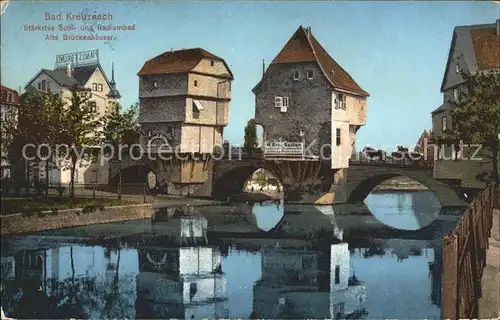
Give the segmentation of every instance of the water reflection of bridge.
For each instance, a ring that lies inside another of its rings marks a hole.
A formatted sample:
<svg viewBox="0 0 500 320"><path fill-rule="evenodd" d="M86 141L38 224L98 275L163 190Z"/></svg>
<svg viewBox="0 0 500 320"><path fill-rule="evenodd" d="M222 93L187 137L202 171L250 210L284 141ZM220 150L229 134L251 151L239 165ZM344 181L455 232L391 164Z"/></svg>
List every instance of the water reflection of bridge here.
<svg viewBox="0 0 500 320"><path fill-rule="evenodd" d="M23 241L7 240L2 256L12 256L18 273L12 278L20 278L24 270L39 268L40 273L24 273L24 277L37 277L43 281L48 294L63 298L68 292L53 290L61 283L67 283L66 288L71 288L71 279L75 279L80 292L78 301L87 317L93 311L95 316L154 318L213 318L234 316L238 311L228 303L227 279L224 259L231 247L239 247L246 250L259 252L261 259L261 276L253 287L253 317L266 318L341 318L363 314L365 295L370 288L355 279L349 260L358 252L366 259L383 254L393 254L403 261L411 255L427 254L429 248L435 255L429 266L432 284L432 298L439 304L441 282L440 245L439 240L402 240L358 238L354 229L340 217L335 219L316 209L306 216L290 210L275 227L266 232L259 229L255 217L247 214L215 215L197 215L178 211L169 217L152 221L131 222L108 225L106 229L96 226L75 228L73 238L66 229ZM68 244L72 242L101 245L96 247L82 247ZM37 250L32 250L24 244L37 243ZM100 297L100 290L108 295ZM107 231L107 239L102 236ZM35 261L27 264L22 261Z"/></svg>

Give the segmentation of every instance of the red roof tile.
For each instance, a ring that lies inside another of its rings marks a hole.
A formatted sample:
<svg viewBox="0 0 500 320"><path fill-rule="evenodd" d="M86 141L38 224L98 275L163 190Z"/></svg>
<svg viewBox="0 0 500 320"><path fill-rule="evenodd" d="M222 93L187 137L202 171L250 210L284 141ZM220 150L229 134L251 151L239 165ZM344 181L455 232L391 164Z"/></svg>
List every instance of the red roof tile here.
<svg viewBox="0 0 500 320"><path fill-rule="evenodd" d="M19 105L20 101L19 95L17 91L1 85L0 96L0 102L3 104L10 104ZM7 101L7 96L9 92L12 93L12 101Z"/></svg>
<svg viewBox="0 0 500 320"><path fill-rule="evenodd" d="M167 51L145 62L138 74L139 76L168 73L177 73L188 72L195 68L198 63L204 58L208 58L225 62L222 58L218 57L203 49L199 48L194 48L192 49L186 49L174 51ZM226 65L230 73L231 72ZM232 79L232 74L230 75Z"/></svg>
<svg viewBox="0 0 500 320"><path fill-rule="evenodd" d="M478 68L482 70L487 69L495 69L500 68L500 35L496 35L496 30L493 26L493 28L480 28L471 30L471 35L478 64Z"/></svg>
<svg viewBox="0 0 500 320"><path fill-rule="evenodd" d="M360 87L353 79L326 51L311 33L309 37L306 31L301 25L273 61L271 64L284 63L306 62L315 61L318 63L321 68L323 73L335 88L341 89L364 96L369 96L369 94Z"/></svg>

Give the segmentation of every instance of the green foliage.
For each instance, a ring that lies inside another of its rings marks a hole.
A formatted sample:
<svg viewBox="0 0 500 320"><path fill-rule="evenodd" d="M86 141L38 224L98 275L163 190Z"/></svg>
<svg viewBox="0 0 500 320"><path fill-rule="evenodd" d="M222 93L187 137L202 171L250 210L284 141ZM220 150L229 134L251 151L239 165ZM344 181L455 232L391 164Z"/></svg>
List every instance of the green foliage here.
<svg viewBox="0 0 500 320"><path fill-rule="evenodd" d="M467 89L460 96L451 113L453 121L450 138L453 141L463 140L467 144L481 144L483 148L489 151L493 162L493 174L495 182L499 184L498 167L498 158L500 147L500 141L499 137L500 129L500 73L496 72L491 72L487 73L482 73L472 76L464 74L462 75L467 81L465 85Z"/></svg>
<svg viewBox="0 0 500 320"><path fill-rule="evenodd" d="M246 128L245 126L244 143L244 149L247 153L251 153L254 152L258 144L257 138L256 125L255 121L254 119L250 119L247 123Z"/></svg>

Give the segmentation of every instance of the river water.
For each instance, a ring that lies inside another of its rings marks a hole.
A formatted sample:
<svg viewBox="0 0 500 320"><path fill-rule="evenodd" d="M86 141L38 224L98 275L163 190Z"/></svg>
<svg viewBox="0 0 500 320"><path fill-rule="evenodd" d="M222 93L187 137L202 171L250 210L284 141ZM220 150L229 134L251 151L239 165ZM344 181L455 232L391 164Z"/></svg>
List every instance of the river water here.
<svg viewBox="0 0 500 320"><path fill-rule="evenodd" d="M155 319L270 318L274 319L327 318L374 319L391 318L440 319L442 237L454 226L460 214L442 214L437 200L428 192L404 193L372 194L365 200L366 206L294 206L278 203L244 204L227 207L212 207L159 209L153 220L140 220L44 232L27 236L2 238L2 307L8 316L22 318L146 318Z"/></svg>

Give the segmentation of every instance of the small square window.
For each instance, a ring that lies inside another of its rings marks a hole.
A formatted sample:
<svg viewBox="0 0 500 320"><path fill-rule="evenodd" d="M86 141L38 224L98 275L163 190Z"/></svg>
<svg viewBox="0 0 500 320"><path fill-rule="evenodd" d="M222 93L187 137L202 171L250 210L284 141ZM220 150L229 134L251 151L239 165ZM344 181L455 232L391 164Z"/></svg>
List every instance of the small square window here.
<svg viewBox="0 0 500 320"><path fill-rule="evenodd" d="M293 79L295 80L299 80L300 76L300 72L297 70L295 71L294 71L293 75Z"/></svg>
<svg viewBox="0 0 500 320"><path fill-rule="evenodd" d="M200 110L197 104L193 101L192 107L192 111L193 119L199 119L200 117Z"/></svg>
<svg viewBox="0 0 500 320"><path fill-rule="evenodd" d="M313 79L314 74L313 70L308 70L307 73L307 78L309 79Z"/></svg>
<svg viewBox="0 0 500 320"><path fill-rule="evenodd" d="M276 96L275 99L275 107L277 108L281 108L283 105L283 98L278 96Z"/></svg>
<svg viewBox="0 0 500 320"><path fill-rule="evenodd" d="M194 87L197 87L198 85L198 84L197 80L194 80Z"/></svg>
<svg viewBox="0 0 500 320"><path fill-rule="evenodd" d="M210 63L211 66L214 66L215 63L214 60L211 60Z"/></svg>
<svg viewBox="0 0 500 320"><path fill-rule="evenodd" d="M91 112L96 113L97 111L97 106L95 101L92 101L91 100L90 105Z"/></svg>

